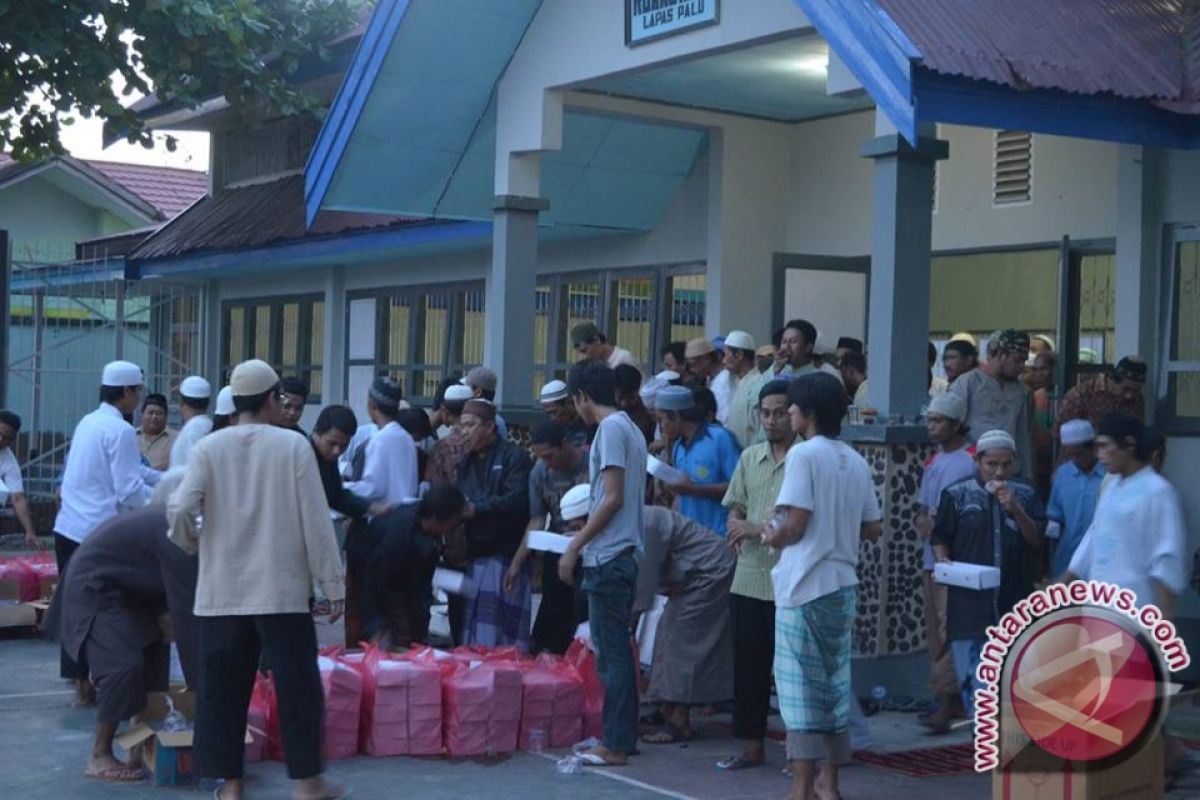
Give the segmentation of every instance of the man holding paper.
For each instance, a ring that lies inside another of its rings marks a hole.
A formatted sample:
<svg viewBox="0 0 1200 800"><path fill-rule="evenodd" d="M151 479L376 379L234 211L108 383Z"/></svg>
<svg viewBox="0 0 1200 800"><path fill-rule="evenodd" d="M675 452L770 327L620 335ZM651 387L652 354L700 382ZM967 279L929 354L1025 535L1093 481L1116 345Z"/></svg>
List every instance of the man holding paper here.
<svg viewBox="0 0 1200 800"><path fill-rule="evenodd" d="M679 497L679 512L724 537L727 530L726 512L722 502L739 460L740 452L735 438L720 426L706 422L703 411L697 403L693 390L679 386L667 386L660 390L655 401L663 434L674 441L673 463L682 474L682 479L669 485Z"/></svg>
<svg viewBox="0 0 1200 800"><path fill-rule="evenodd" d="M1018 446L1011 435L1002 430L991 430L980 435L976 444L977 471L972 477L951 485L942 492L932 534L935 559L940 563L952 561L997 567L1001 574L999 588L978 590L952 586L948 588L946 631L965 710L972 714L972 698L977 685L975 673L986 638L985 630L1033 590L1032 556L1042 544L1042 506L1032 486L1016 479Z"/></svg>

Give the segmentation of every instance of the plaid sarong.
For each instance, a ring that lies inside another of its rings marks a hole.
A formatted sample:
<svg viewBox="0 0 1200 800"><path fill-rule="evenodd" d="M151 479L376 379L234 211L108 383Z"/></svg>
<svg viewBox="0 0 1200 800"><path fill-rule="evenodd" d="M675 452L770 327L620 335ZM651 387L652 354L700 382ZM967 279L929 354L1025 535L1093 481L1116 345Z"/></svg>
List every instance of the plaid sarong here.
<svg viewBox="0 0 1200 800"><path fill-rule="evenodd" d="M476 596L467 598L463 636L463 644L489 646L517 645L522 651L528 651L530 638L532 597L529 569L522 570L512 595L504 595L503 579L510 562L506 557L475 558L470 565L469 574L476 588Z"/></svg>
<svg viewBox="0 0 1200 800"><path fill-rule="evenodd" d="M774 668L781 715L789 735L788 748L790 758L824 758L830 746L829 736L845 736L849 717L851 682L851 638L856 608L856 589L851 585L794 608L778 608L776 612L776 644ZM812 752L813 746L822 753Z"/></svg>

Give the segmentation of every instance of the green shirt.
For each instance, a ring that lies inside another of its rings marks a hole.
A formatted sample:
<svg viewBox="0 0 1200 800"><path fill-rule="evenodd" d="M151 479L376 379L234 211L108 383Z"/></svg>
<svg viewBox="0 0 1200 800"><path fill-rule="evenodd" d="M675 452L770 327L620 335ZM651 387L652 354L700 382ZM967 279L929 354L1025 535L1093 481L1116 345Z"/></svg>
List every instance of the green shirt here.
<svg viewBox="0 0 1200 800"><path fill-rule="evenodd" d="M786 459L773 460L770 443L765 442L751 446L743 451L722 503L728 509L737 509L743 512L748 522L758 524L767 522L772 516L784 477ZM741 539L741 550L736 567L731 593L769 602L774 600L771 576L771 571L779 560L779 554L756 539Z"/></svg>
<svg viewBox="0 0 1200 800"><path fill-rule="evenodd" d="M725 427L736 437L743 450L752 443L758 430L761 426L758 413L758 396L762 385L761 374L756 370L752 370L738 380L737 387L733 394Z"/></svg>

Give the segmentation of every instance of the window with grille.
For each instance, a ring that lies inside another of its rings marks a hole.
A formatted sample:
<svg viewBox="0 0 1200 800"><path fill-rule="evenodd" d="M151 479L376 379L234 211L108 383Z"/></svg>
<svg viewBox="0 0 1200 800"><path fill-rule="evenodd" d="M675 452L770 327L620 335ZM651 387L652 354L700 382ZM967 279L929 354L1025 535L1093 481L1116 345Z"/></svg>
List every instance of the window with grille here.
<svg viewBox="0 0 1200 800"><path fill-rule="evenodd" d="M308 404L321 403L323 384L324 302L322 295L308 295L232 301L223 304L222 380L225 384L234 365L251 358L259 358L271 364L282 378L297 377L307 382L310 389Z"/></svg>
<svg viewBox="0 0 1200 800"><path fill-rule="evenodd" d="M993 204L997 206L1026 203L1032 200L1033 134L1017 131L997 131L994 136L993 181Z"/></svg>
<svg viewBox="0 0 1200 800"><path fill-rule="evenodd" d="M1200 225L1179 225L1170 227L1165 249L1173 255L1165 285L1167 294L1164 339L1166 349L1159 388L1160 403L1157 418L1160 426L1172 433L1200 434Z"/></svg>

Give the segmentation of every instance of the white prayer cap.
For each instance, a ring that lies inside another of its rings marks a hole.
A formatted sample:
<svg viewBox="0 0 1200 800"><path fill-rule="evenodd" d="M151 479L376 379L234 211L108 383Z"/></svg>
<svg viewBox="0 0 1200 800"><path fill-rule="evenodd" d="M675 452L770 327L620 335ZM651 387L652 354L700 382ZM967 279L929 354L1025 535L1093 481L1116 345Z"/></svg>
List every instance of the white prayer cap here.
<svg viewBox="0 0 1200 800"><path fill-rule="evenodd" d="M658 380L663 384L670 384L676 381L680 380L681 375L677 372L672 370L663 370L655 375L654 378Z"/></svg>
<svg viewBox="0 0 1200 800"><path fill-rule="evenodd" d="M126 361L114 361L109 363L104 367L102 375L102 386L121 387L140 386L144 383L144 379L142 369L134 363Z"/></svg>
<svg viewBox="0 0 1200 800"><path fill-rule="evenodd" d="M1083 419L1076 419L1062 423L1060 430L1060 437L1062 444L1066 446L1090 444L1095 438L1095 432L1090 422Z"/></svg>
<svg viewBox="0 0 1200 800"><path fill-rule="evenodd" d="M639 390L639 395L643 403L647 409L654 409L657 395L663 388L669 384L657 376L655 376L646 381Z"/></svg>
<svg viewBox="0 0 1200 800"><path fill-rule="evenodd" d="M580 484L573 487L565 493L560 502L561 517L566 522L587 516L590 512L591 496L591 487L587 484Z"/></svg>
<svg viewBox="0 0 1200 800"><path fill-rule="evenodd" d="M540 394L539 399L542 404L557 402L567 399L568 395L568 387L562 380L551 380L542 387Z"/></svg>
<svg viewBox="0 0 1200 800"><path fill-rule="evenodd" d="M453 402L464 402L474 397L474 393L470 387L460 384L448 387L444 394L444 401Z"/></svg>
<svg viewBox="0 0 1200 800"><path fill-rule="evenodd" d="M218 393L215 406L214 413L218 415L230 416L236 413L236 409L233 402L233 395L231 386L224 386Z"/></svg>
<svg viewBox="0 0 1200 800"><path fill-rule="evenodd" d="M251 397L263 394L279 383L279 377L273 368L264 361L257 359L253 359L237 364L231 375L230 384L232 392L235 397Z"/></svg>
<svg viewBox="0 0 1200 800"><path fill-rule="evenodd" d="M179 390L181 395L188 398L197 399L209 399L211 396L211 387L207 380L202 377L193 375L184 379L180 385Z"/></svg>
<svg viewBox="0 0 1200 800"><path fill-rule="evenodd" d="M733 330L725 338L724 344L726 348L730 347L739 349L752 351L756 350L756 346L754 338L747 332L739 330Z"/></svg>
<svg viewBox="0 0 1200 800"><path fill-rule="evenodd" d="M957 394L950 392L943 392L930 399L927 413L936 414L961 423L966 417L966 404Z"/></svg>
<svg viewBox="0 0 1200 800"><path fill-rule="evenodd" d="M1017 452L1016 444L1012 436L1004 430L992 430L985 433L978 438L976 445L976 449L977 453L982 454L987 451L995 449L1006 449L1014 453Z"/></svg>

